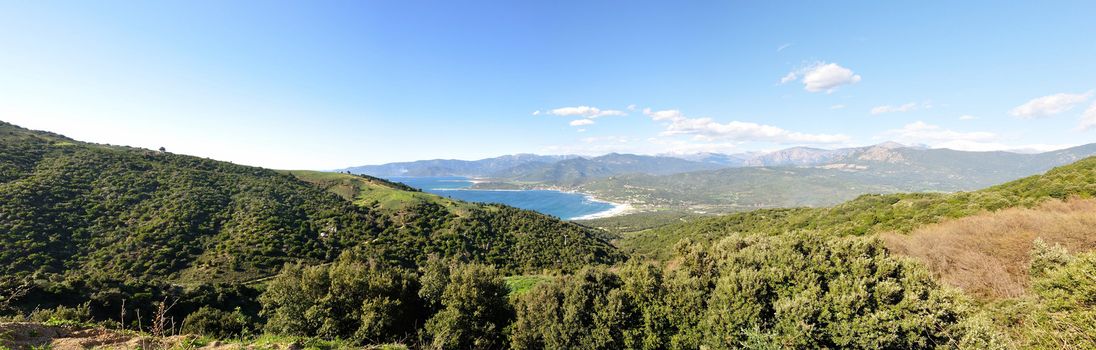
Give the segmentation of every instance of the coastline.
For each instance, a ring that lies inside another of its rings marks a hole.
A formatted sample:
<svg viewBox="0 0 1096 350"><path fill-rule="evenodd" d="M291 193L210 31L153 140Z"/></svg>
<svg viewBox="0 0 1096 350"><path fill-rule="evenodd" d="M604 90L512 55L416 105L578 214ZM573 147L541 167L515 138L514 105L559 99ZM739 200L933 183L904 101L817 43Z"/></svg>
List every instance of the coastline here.
<svg viewBox="0 0 1096 350"><path fill-rule="evenodd" d="M514 192L537 191L549 191L563 193L583 195L587 200L595 202L606 203L614 206L606 210L580 216L568 218L563 219L569 221L578 220L587 220L604 218L627 214L633 212L635 208L631 205L627 203L619 203L600 199L590 194L575 191L554 189L481 189L459 188L436 188L431 191L473 191L496 192Z"/></svg>
<svg viewBox="0 0 1096 350"><path fill-rule="evenodd" d="M532 186L528 188L472 188L473 185L484 183L491 183L491 179L481 178L465 178L457 180L451 180L451 182L463 182L470 183L472 186L453 188L432 188L428 191L448 192L451 191L473 191L496 192L514 192L537 191L547 191L580 195L584 197L587 201L610 204L611 208L593 213L567 218L560 218L567 221L598 219L622 215L634 212L635 208L630 204L626 203L622 203L601 199L592 194L579 192L572 189L543 186Z"/></svg>
<svg viewBox="0 0 1096 350"><path fill-rule="evenodd" d="M568 221L583 220L588 220L605 218L622 215L632 212L635 209L630 204L613 202L599 199L590 194L584 194L587 198L589 200L597 202L607 203L613 205L613 207L603 211L567 219Z"/></svg>

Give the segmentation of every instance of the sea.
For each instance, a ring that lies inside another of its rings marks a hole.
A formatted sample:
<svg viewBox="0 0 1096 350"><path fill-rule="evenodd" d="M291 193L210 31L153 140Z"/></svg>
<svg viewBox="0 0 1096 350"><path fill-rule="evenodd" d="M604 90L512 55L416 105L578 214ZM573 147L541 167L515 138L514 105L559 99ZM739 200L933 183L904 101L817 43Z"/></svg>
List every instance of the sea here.
<svg viewBox="0 0 1096 350"><path fill-rule="evenodd" d="M519 208L537 211L566 220L582 219L608 216L619 209L617 204L596 200L585 194L548 190L491 190L469 189L474 184L471 179L463 177L387 177L388 180L400 182L429 193L460 200L472 202L499 203Z"/></svg>

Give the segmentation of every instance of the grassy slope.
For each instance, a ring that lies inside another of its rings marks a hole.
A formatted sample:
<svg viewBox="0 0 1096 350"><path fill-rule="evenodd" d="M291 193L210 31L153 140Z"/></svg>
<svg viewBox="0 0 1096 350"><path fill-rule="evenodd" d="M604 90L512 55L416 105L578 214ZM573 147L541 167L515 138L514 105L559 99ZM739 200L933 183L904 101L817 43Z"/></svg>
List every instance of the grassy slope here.
<svg viewBox="0 0 1096 350"><path fill-rule="evenodd" d="M892 231L907 233L921 225L1017 206L1031 207L1052 198L1063 199L1073 197L1090 198L1096 195L1096 157L1090 157L1069 165L1053 169L1042 175L1033 176L977 191L948 194L936 193L893 194L887 195L866 195L833 207L811 208L766 209L726 215L626 234L617 242L619 247L649 258L663 259L667 257L673 245L682 239L709 240L735 232L766 234L777 234L796 231L814 231L842 235L861 235Z"/></svg>
<svg viewBox="0 0 1096 350"><path fill-rule="evenodd" d="M456 213L466 213L478 206L465 202L457 201L432 194L415 190L405 185L370 176L305 170L286 170L280 172L292 175L299 179L316 185L355 203L362 206L377 208L387 211L397 211L418 205L429 203L439 205Z"/></svg>

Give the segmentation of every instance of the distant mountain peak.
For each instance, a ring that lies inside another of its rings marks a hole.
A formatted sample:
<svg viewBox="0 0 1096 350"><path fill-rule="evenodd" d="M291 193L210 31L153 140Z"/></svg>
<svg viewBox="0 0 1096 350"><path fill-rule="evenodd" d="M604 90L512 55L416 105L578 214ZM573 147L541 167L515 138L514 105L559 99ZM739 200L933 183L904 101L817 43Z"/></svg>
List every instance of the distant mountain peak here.
<svg viewBox="0 0 1096 350"><path fill-rule="evenodd" d="M907 146L903 144L897 142L891 141L887 141L882 143L881 143L871 146L874 147L884 148L888 149L907 148Z"/></svg>

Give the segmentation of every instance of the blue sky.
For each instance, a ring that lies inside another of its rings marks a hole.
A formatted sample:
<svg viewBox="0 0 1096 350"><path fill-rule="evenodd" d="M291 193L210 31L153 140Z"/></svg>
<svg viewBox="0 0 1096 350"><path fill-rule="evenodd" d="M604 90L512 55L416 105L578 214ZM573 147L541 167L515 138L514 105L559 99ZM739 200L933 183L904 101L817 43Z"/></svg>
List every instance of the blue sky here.
<svg viewBox="0 0 1096 350"><path fill-rule="evenodd" d="M969 150L1050 149L1096 142L1096 3L1045 1L1023 4L992 1L891 2L585 1L415 1L277 2L273 1L51 2L0 2L0 120L95 142L147 147L265 167L329 169L353 165L432 158L474 159L511 153L658 153L712 151L735 153L804 145L829 148L873 144L887 140Z"/></svg>

